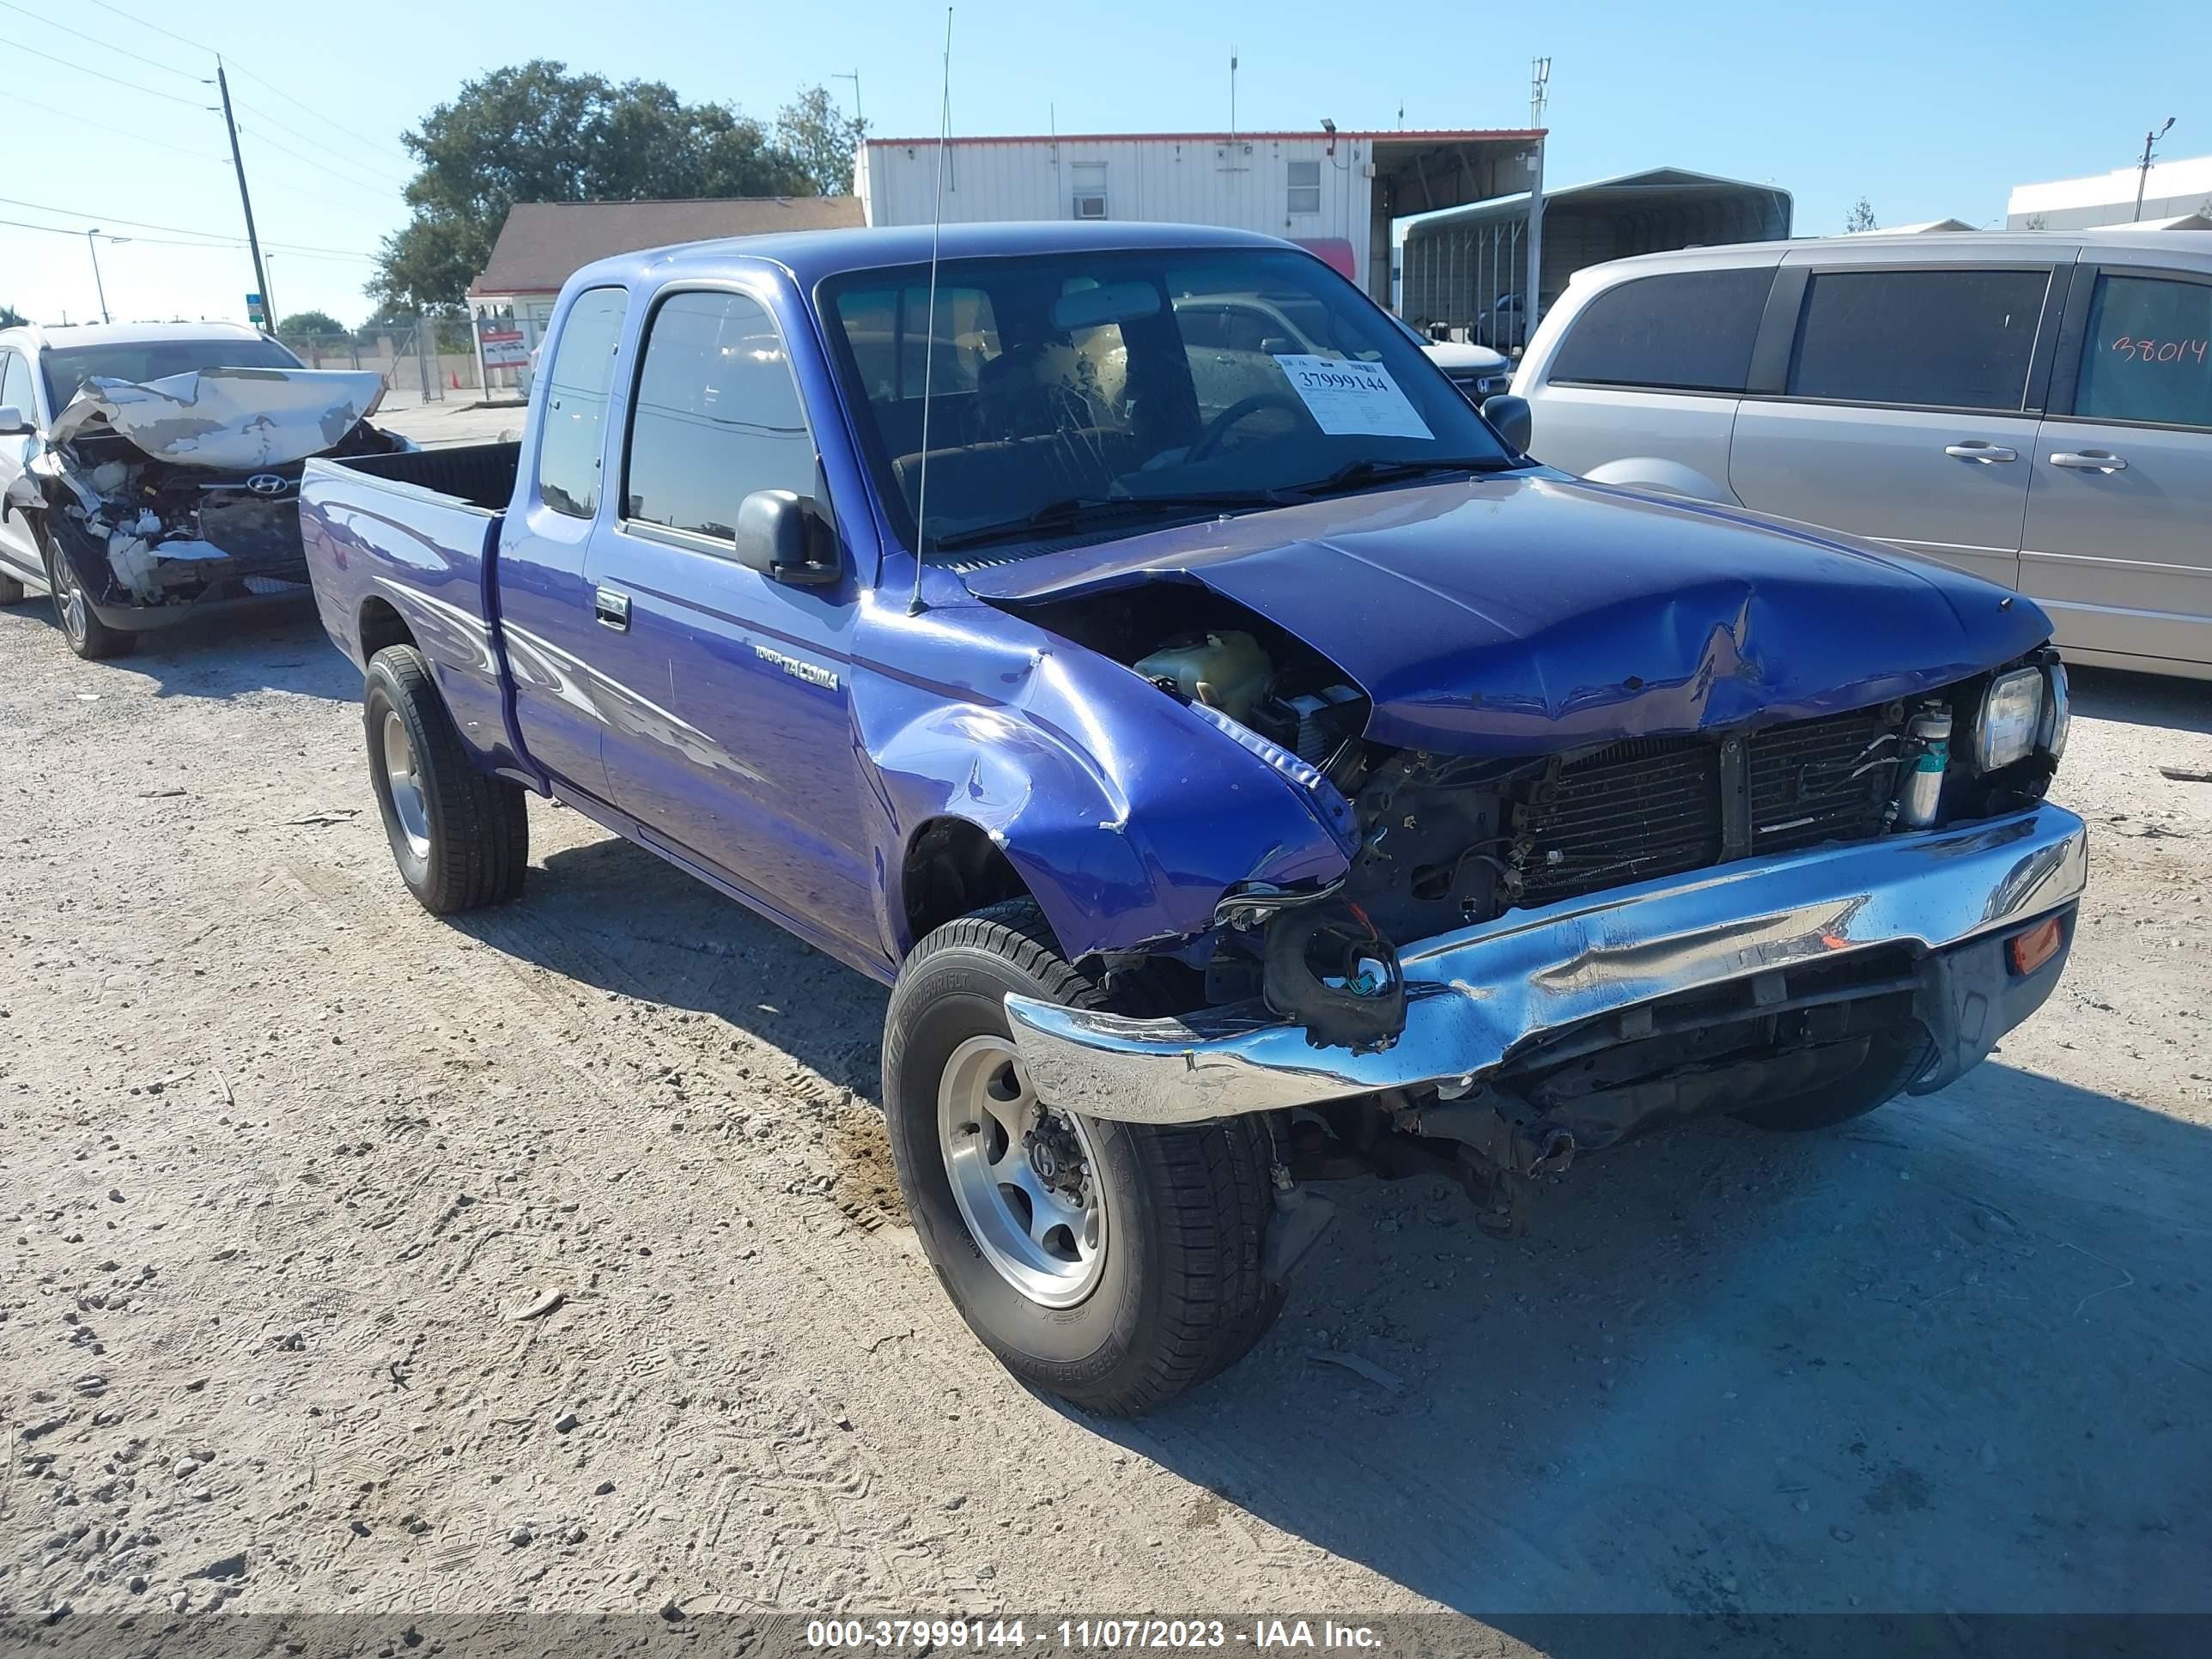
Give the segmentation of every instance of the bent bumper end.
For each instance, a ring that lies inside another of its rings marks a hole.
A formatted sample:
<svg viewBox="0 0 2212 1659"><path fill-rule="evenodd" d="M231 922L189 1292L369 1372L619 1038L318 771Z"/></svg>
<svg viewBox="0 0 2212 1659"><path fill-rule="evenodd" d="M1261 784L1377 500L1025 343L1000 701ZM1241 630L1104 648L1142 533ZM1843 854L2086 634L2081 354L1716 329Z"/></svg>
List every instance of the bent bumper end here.
<svg viewBox="0 0 2212 1659"><path fill-rule="evenodd" d="M2063 966L2065 948L2034 973L2009 977L2003 939L2047 915L2071 909L2087 886L2087 830L2076 816L2046 803L2017 815L1968 827L1823 848L1783 859L1728 865L1515 913L1402 950L1407 999L1405 1029L1392 1046L1374 1054L1313 1047L1304 1031L1252 1003L1167 1019L1134 1019L1008 996L1012 1036L1041 1097L1058 1106L1105 1119L1170 1125L1307 1105L1390 1089L1473 1083L1534 1040L1673 996L1883 947L1905 946L1927 962L1915 1010L1938 1050L1914 1091L1942 1087L2045 999Z"/></svg>

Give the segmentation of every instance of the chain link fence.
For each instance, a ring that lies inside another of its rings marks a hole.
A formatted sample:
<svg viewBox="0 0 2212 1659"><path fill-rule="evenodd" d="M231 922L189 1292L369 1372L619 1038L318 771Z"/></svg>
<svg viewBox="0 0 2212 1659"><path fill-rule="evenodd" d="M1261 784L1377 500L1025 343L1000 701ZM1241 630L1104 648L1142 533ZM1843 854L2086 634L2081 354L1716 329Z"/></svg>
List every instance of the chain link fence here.
<svg viewBox="0 0 2212 1659"><path fill-rule="evenodd" d="M328 333L279 332L276 337L312 368L364 370L382 374L386 386L385 406L406 406L453 400L475 402L483 396L482 377L466 319L419 317L377 323L358 330Z"/></svg>

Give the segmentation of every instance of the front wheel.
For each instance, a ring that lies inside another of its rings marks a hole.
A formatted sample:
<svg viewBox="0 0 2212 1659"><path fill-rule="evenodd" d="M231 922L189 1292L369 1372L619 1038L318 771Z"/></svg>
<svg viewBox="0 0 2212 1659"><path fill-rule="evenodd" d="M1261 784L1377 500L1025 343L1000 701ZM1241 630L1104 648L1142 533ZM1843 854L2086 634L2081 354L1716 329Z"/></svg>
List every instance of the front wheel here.
<svg viewBox="0 0 2212 1659"><path fill-rule="evenodd" d="M136 641L134 634L106 626L94 612L89 598L69 559L50 546L43 550L57 620L72 652L82 659L98 661L128 654Z"/></svg>
<svg viewBox="0 0 2212 1659"><path fill-rule="evenodd" d="M1101 988L1064 960L1034 903L1016 900L941 927L920 944L903 967L890 1002L884 1051L885 1105L897 1178L926 1254L968 1326L1018 1377L1091 1411L1134 1414L1167 1401L1243 1356L1279 1310L1280 1293L1261 1273L1262 1247L1273 1209L1270 1139L1263 1122L1244 1117L1181 1128L1133 1125L1060 1112L1038 1098L1012 1040L1002 1000L1009 992L1081 1007L1107 1005Z"/></svg>
<svg viewBox="0 0 2212 1659"><path fill-rule="evenodd" d="M369 663L364 693L364 720L373 785L395 861L410 890L431 914L446 915L510 901L521 892L528 856L528 822L524 793L514 782L485 775L471 763L422 653L412 646L392 646L378 652Z"/></svg>

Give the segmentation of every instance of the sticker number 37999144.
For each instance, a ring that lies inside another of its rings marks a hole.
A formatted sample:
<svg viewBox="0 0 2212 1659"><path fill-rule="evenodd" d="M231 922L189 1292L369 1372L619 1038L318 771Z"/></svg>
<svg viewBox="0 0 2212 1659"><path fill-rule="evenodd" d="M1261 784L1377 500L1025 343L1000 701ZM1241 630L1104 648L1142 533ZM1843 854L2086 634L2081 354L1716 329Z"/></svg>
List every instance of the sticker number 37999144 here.
<svg viewBox="0 0 2212 1659"><path fill-rule="evenodd" d="M2206 362L2209 341L2205 338L2160 341L2121 336L2112 341L2109 349L2114 354L2140 363L2182 362L2201 365Z"/></svg>

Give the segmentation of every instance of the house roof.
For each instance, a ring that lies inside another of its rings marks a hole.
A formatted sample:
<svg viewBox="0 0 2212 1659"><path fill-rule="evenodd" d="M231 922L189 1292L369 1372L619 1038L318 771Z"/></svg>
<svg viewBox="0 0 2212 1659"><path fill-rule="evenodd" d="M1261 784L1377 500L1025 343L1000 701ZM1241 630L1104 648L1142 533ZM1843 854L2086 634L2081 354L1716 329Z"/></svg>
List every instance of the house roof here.
<svg viewBox="0 0 2212 1659"><path fill-rule="evenodd" d="M854 228L863 223L859 198L849 196L812 198L747 198L516 204L509 210L487 265L467 290L471 296L557 291L575 270L601 258L665 246L769 233Z"/></svg>
<svg viewBox="0 0 2212 1659"><path fill-rule="evenodd" d="M1547 216L1560 210L1645 210L1721 196L1773 200L1785 206L1794 205L1790 192L1772 185L1735 179L1681 168L1662 167L1584 183L1546 189L1543 210ZM1522 218L1528 212L1528 193L1525 191L1415 217L1409 233L1484 222Z"/></svg>

